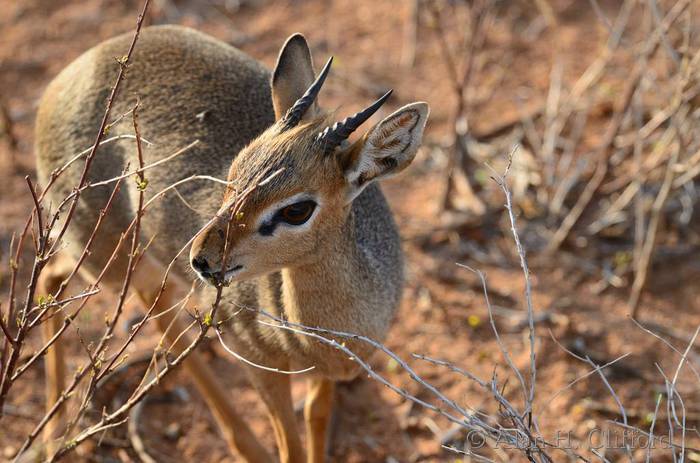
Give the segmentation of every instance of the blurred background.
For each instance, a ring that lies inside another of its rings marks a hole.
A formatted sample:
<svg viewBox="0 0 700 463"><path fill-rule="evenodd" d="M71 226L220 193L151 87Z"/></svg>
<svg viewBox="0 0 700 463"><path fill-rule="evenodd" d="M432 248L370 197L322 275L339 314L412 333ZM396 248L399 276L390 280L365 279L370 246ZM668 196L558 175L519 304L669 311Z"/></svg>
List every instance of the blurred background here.
<svg viewBox="0 0 700 463"><path fill-rule="evenodd" d="M413 352L443 359L488 380L497 370L502 381L509 376L491 326L479 276L455 264L463 263L486 273L495 324L517 367L527 369L530 360L523 276L500 186L491 178L502 174L512 155L507 181L520 237L529 259L535 313L538 386L535 407L540 432L548 438L567 432L584 443L593 429L619 429L621 402L630 425L662 434L680 426L680 414L657 406L688 347L674 387L683 400L687 447L700 447L696 426L700 420L698 357L693 335L700 324L700 219L697 211L700 164L700 3L696 0L282 0L153 0L145 24L182 24L210 34L272 67L282 42L295 31L304 33L319 67L331 54L335 63L319 102L343 115L358 110L392 87L395 91L385 111L422 99L432 106L424 144L411 168L384 184L403 236L408 279L405 297L386 344L445 394L489 416L498 416L499 405L473 381L412 357ZM142 1L85 0L81 1L5 0L0 3L0 289L5 299L11 236L22 228L33 205L23 177L34 178L33 123L38 99L50 80L83 51L109 37L133 30ZM331 439L334 462L471 461L444 446L464 447L467 437L462 429L402 398L364 376L340 387ZM230 461L209 412L185 376L177 373L145 403L139 424L145 445L156 461ZM7 410L12 424L0 431L0 459L11 459L43 411L40 370L30 373L14 391ZM272 447L274 440L261 406L236 365L228 362L215 342L204 349L257 432ZM117 430L77 450L84 461L132 461L138 458L124 432ZM393 361L377 355L372 364L385 377L423 399L431 397ZM78 326L87 333L101 322L100 296ZM610 367L602 370L615 395L588 363L570 354ZM610 461L619 461L623 448L597 449ZM654 450L654 461L674 461L669 448ZM508 455L497 449L483 451L498 462ZM116 389L100 399L109 407L120 393ZM687 460L700 462L700 452L688 451ZM515 397L518 389L506 385L503 395ZM303 385L295 385L295 397L303 397Z"/></svg>

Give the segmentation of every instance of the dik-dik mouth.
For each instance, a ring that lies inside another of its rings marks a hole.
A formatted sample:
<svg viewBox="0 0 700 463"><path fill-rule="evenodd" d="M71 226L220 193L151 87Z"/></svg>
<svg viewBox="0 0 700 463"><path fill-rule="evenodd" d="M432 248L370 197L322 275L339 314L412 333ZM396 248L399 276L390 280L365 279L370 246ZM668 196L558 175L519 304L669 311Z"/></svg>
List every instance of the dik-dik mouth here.
<svg viewBox="0 0 700 463"><path fill-rule="evenodd" d="M224 277L224 281L229 283L231 279L236 275L240 273L243 269L243 265L235 265L225 272Z"/></svg>
<svg viewBox="0 0 700 463"><path fill-rule="evenodd" d="M238 274L244 269L244 265L237 264L225 271L223 275L223 280L221 277L221 271L209 271L194 269L200 279L206 283L213 286L226 285Z"/></svg>

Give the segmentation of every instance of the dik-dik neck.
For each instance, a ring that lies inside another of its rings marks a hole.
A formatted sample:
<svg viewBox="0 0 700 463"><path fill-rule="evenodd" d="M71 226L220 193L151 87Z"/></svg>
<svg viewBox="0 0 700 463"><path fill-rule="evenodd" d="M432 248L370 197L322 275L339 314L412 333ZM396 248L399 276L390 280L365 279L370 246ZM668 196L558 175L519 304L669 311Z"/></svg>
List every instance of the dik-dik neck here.
<svg viewBox="0 0 700 463"><path fill-rule="evenodd" d="M285 313L291 321L309 326L342 329L349 329L361 314L360 303L366 304L368 293L372 291L366 258L357 243L353 217L351 212L345 225L336 236L326 237L319 246L318 257L306 264L284 269L282 273L282 294Z"/></svg>

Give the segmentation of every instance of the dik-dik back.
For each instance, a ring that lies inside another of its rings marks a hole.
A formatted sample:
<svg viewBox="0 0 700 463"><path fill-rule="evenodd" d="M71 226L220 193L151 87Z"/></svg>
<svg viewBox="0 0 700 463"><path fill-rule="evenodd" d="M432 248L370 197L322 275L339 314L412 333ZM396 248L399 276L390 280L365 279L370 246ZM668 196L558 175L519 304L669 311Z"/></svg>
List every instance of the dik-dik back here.
<svg viewBox="0 0 700 463"><path fill-rule="evenodd" d="M199 144L180 156L148 172L147 198L179 180L195 174L203 174L225 179L233 157L251 140L274 122L268 71L258 62L236 49L193 30L175 26L156 26L143 29L112 111L112 119L132 108L136 99L140 99L139 124L142 137L154 144L144 149L145 164L151 164L199 139ZM37 163L40 182L45 185L52 171L62 166L77 153L92 145L116 74L116 59L128 49L132 34L128 33L102 43L81 56L56 77L47 89L40 103L36 124ZM150 253L167 263L219 207L223 191L222 185L209 181L193 181L182 184L177 190L195 212L173 192L155 203L143 218L143 236L147 239L156 236ZM99 272L113 250L119 236L134 218L136 190L129 178L121 189L92 248L93 252L85 265L93 275ZM91 232L99 211L104 207L114 186L109 185L84 190L66 239L73 254L80 252ZM90 182L117 177L129 164L133 171L137 166L134 140L128 138L104 144L99 150L89 173ZM56 206L77 184L84 165L81 159L58 179L50 194L51 202ZM127 116L110 130L105 139L120 135L134 135L131 117ZM111 272L115 280L123 278L123 270ZM185 264L178 267L182 274L186 268Z"/></svg>

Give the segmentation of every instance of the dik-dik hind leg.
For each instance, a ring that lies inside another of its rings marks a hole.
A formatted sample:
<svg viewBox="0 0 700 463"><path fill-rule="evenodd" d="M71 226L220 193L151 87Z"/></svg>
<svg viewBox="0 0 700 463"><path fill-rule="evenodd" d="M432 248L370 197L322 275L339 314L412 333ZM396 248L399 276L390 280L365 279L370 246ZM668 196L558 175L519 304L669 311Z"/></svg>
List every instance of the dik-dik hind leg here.
<svg viewBox="0 0 700 463"><path fill-rule="evenodd" d="M60 338L47 351L44 358L45 370L45 408L46 412L51 410L65 387L66 368L64 358L64 349ZM55 294L64 280L68 277L74 265L71 259L59 255L49 261L39 276L36 292L37 298ZM62 406L44 428L44 438L47 455L52 455L55 450L56 439L60 436L63 426L65 410ZM58 331L63 322L63 316L58 312L42 323L41 328L43 343L46 344Z"/></svg>
<svg viewBox="0 0 700 463"><path fill-rule="evenodd" d="M252 463L270 463L274 460L257 439L241 416L233 406L230 394L225 391L212 370L198 351L193 351L184 362L184 367L207 403L231 450L239 455L246 461ZM146 306L150 307L156 299L164 272L160 267L145 257L138 266L133 279L136 291ZM165 289L157 301L153 314L159 314L179 303L187 293L187 287L171 276ZM178 311L170 311L156 318L157 325L170 343L175 342L182 332L186 331L187 325L177 318ZM170 351L176 356L192 342L189 336L181 336L177 344Z"/></svg>
<svg viewBox="0 0 700 463"><path fill-rule="evenodd" d="M269 417L272 423L281 463L301 463L305 461L304 453L296 421L291 394L290 376L284 374L272 372L253 367L248 367L250 378L266 406ZM283 370L288 369L289 365L285 362L275 365L266 365Z"/></svg>
<svg viewBox="0 0 700 463"><path fill-rule="evenodd" d="M325 378L313 377L308 380L308 388L304 410L307 440L308 463L321 463L325 461L326 453L326 446L328 434L328 426L331 416L334 394L334 382Z"/></svg>

